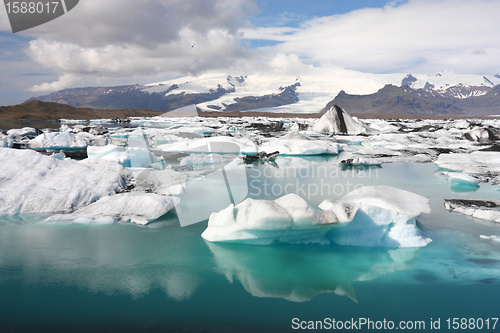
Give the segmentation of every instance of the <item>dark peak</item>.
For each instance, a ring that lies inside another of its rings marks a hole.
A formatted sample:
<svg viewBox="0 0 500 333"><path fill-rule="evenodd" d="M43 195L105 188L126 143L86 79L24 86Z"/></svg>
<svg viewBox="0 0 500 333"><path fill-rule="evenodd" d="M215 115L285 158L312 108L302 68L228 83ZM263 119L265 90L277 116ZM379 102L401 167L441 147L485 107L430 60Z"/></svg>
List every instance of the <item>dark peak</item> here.
<svg viewBox="0 0 500 333"><path fill-rule="evenodd" d="M407 86L411 86L412 83L417 81L417 78L410 74L409 74L405 76L405 77L401 82L401 87Z"/></svg>
<svg viewBox="0 0 500 333"><path fill-rule="evenodd" d="M425 90L431 90L435 88L435 86L434 85L429 83L430 82L426 82L426 83L423 88Z"/></svg>
<svg viewBox="0 0 500 333"><path fill-rule="evenodd" d="M407 74L405 78L402 80L401 85L402 86L411 86L412 83L417 81L417 79L411 74Z"/></svg>
<svg viewBox="0 0 500 333"><path fill-rule="evenodd" d="M500 74L495 74L497 75L493 75L495 76L493 77L500 78Z"/></svg>

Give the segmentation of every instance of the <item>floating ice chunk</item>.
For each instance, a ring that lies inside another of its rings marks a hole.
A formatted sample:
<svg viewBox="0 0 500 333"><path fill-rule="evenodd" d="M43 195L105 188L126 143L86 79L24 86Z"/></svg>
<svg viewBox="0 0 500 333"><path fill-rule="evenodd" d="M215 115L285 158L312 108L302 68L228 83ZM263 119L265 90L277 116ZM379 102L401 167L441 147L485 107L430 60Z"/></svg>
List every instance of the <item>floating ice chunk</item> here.
<svg viewBox="0 0 500 333"><path fill-rule="evenodd" d="M257 200L248 198L236 206L232 204L219 212L211 213L207 229L203 232L202 237L208 241L215 242L232 242L265 245L277 242L302 243L323 243L327 242L324 236L336 223L335 218L329 213L318 211L313 208L302 198L294 194L289 194L276 200Z"/></svg>
<svg viewBox="0 0 500 333"><path fill-rule="evenodd" d="M237 138L225 136L218 136L192 140L186 140L174 143L161 145L157 148L164 151L180 152L203 153L237 153L251 154L257 152L255 144L250 140L246 138Z"/></svg>
<svg viewBox="0 0 500 333"><path fill-rule="evenodd" d="M351 134L358 134L366 132L366 129L349 115L349 114L336 105L332 105L319 120L315 122L311 129L315 132L324 133Z"/></svg>
<svg viewBox="0 0 500 333"><path fill-rule="evenodd" d="M166 195L180 195L186 188L186 183L188 179L188 175L169 169L165 169L163 170L145 170L139 173L136 177L136 187L133 189L137 191L151 192Z"/></svg>
<svg viewBox="0 0 500 333"><path fill-rule="evenodd" d="M417 228L415 218L422 213L429 213L430 209L427 198L410 192L387 186L366 186L353 191L336 201L328 200L323 201L319 206L322 210L330 210L335 214L340 222L351 222L346 225L331 230L327 236L332 242L340 245L359 246L419 247L427 245L431 240L424 237L421 231Z"/></svg>
<svg viewBox="0 0 500 333"><path fill-rule="evenodd" d="M45 220L46 222L63 221L78 223L84 223L107 224L117 222L129 222L144 225L158 218L166 213L173 208L179 202L178 198L150 193L131 192L129 193L123 193L104 197L97 201L87 206L80 208L74 212L69 214L59 214L52 216Z"/></svg>
<svg viewBox="0 0 500 333"><path fill-rule="evenodd" d="M461 171L470 174L480 176L489 177L493 176L498 178L500 174L500 152L486 151L477 151L470 153L440 154L435 163L440 167L446 169L457 171Z"/></svg>
<svg viewBox="0 0 500 333"><path fill-rule="evenodd" d="M163 164L163 160L155 155L147 149L139 147L123 147L110 144L105 146L89 146L87 149L88 158L93 159L100 159L118 162L125 167L142 168L148 168L157 165L162 168Z"/></svg>
<svg viewBox="0 0 500 333"><path fill-rule="evenodd" d="M460 184L471 185L476 185L481 181L476 177L472 176L466 173L458 172L448 172L446 171L442 173L447 176L451 182L455 182Z"/></svg>
<svg viewBox="0 0 500 333"><path fill-rule="evenodd" d="M489 236L485 235L480 235L480 238L485 239L494 240L492 241L500 242L500 236L498 235L493 235Z"/></svg>
<svg viewBox="0 0 500 333"><path fill-rule="evenodd" d="M455 121L450 124L450 127L460 129L468 129L470 126L471 125L469 121L465 119L461 119Z"/></svg>
<svg viewBox="0 0 500 333"><path fill-rule="evenodd" d="M105 161L84 161L60 160L29 150L20 150L4 148L0 148L0 214L17 214L65 212L87 205L102 197L122 191L127 187L131 174L118 164Z"/></svg>
<svg viewBox="0 0 500 333"><path fill-rule="evenodd" d="M20 136L18 137L31 136L35 136L37 135L37 131L35 128L29 127L24 127L20 129L11 129L7 131L7 135L12 136L10 137L15 137Z"/></svg>
<svg viewBox="0 0 500 333"><path fill-rule="evenodd" d="M88 142L81 138L81 137L69 132L54 132L52 133L44 133L29 141L29 146L32 148L41 149L50 148L48 149L71 148L83 148L87 146Z"/></svg>
<svg viewBox="0 0 500 333"><path fill-rule="evenodd" d="M281 138L272 138L262 143L259 148L259 152L270 152L279 151L280 155L310 155L333 154L339 154L340 146L335 142L324 140L312 140L302 135L289 133Z"/></svg>
<svg viewBox="0 0 500 333"><path fill-rule="evenodd" d="M476 199L472 200L462 199L445 199L445 207L447 210L456 212L471 216L477 218L496 222L500 224L500 200L492 199Z"/></svg>

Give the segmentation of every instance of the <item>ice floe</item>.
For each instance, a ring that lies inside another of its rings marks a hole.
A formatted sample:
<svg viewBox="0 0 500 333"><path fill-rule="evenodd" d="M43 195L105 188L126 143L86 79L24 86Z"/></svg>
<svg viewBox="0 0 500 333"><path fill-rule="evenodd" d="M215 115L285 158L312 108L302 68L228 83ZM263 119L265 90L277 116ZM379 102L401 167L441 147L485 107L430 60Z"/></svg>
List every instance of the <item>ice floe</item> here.
<svg viewBox="0 0 500 333"><path fill-rule="evenodd" d="M216 136L214 137L181 141L174 143L159 145L158 149L165 151L176 152L199 153L229 153L236 154L241 153L248 154L257 153L257 149L254 142L253 142L247 138L239 138L224 136Z"/></svg>
<svg viewBox="0 0 500 333"><path fill-rule="evenodd" d="M67 212L89 204L103 197L122 191L129 185L131 174L117 163L99 160L86 160L82 161L60 160L49 156L45 156L35 151L0 148L0 214L21 214L38 213Z"/></svg>
<svg viewBox="0 0 500 333"><path fill-rule="evenodd" d="M500 223L500 200L492 199L445 199L445 207L447 210L460 213L484 220L494 221L495 222Z"/></svg>
<svg viewBox="0 0 500 333"><path fill-rule="evenodd" d="M43 133L28 142L30 148L43 149L49 149L72 148L78 148L82 149L88 145L88 141L78 135L68 132L54 132L50 133Z"/></svg>
<svg viewBox="0 0 500 333"><path fill-rule="evenodd" d="M179 201L178 198L150 193L131 192L127 193L122 193L104 197L97 201L68 214L58 214L50 217L44 222L58 222L63 221L77 223L107 224L117 222L129 222L144 225L158 218L174 208Z"/></svg>
<svg viewBox="0 0 500 333"><path fill-rule="evenodd" d="M476 152L467 153L441 154L435 162L440 168L456 171L461 171L476 176L483 181L490 180L496 183L500 182L500 152L488 151L474 151Z"/></svg>
<svg viewBox="0 0 500 333"><path fill-rule="evenodd" d="M248 198L236 206L232 204L219 212L211 213L207 229L203 232L202 237L208 241L217 242L239 242L243 243L265 245L277 242L306 243L326 243L324 236L337 221L328 213L319 211L310 206L304 199L294 194L289 194L276 200L257 200Z"/></svg>
<svg viewBox="0 0 500 333"><path fill-rule="evenodd" d="M418 247L427 245L431 240L425 237L416 225L415 218L422 213L430 212L428 199L413 193L386 186L371 186L355 190L339 200L325 200L320 205L321 210L314 209L302 198L294 194L289 194L275 200L257 200L248 198L236 206L232 204L228 207L210 216L208 226L201 236L209 242L232 242L265 245L275 243L317 243L356 246ZM340 222L347 225L336 225Z"/></svg>

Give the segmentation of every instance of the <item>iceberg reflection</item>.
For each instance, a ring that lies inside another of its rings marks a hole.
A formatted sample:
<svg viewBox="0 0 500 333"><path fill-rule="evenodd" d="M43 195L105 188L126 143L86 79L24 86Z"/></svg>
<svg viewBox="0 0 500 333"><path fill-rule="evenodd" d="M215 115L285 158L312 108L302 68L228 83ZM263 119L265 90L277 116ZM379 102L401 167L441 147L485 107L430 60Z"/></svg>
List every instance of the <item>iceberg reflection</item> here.
<svg viewBox="0 0 500 333"><path fill-rule="evenodd" d="M280 298L295 302L306 302L323 293L334 293L340 296L346 296L357 302L355 291L352 285L352 281L367 281L396 271L409 269L415 266L419 250L415 248L403 248L391 250L383 249L363 249L347 247L326 247L318 246L298 247L286 245L266 246L256 246L237 244L221 244L205 242L214 256L219 272L223 274L229 282L239 281L248 293L256 297Z"/></svg>

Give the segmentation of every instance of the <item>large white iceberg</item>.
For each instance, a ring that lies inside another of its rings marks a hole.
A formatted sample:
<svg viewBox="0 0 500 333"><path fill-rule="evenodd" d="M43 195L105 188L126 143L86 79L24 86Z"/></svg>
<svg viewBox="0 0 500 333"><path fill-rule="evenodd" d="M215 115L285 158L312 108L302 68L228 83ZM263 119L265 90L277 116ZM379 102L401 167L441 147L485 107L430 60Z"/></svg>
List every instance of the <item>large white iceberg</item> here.
<svg viewBox="0 0 500 333"><path fill-rule="evenodd" d="M415 218L422 213L430 212L428 199L413 193L386 186L370 186L355 190L337 201L325 200L320 205L321 210L314 209L302 198L294 194L290 194L275 200L257 200L249 198L236 206L232 205L210 216L208 226L201 236L208 241L217 242L233 242L264 245L275 243L318 243L354 246L418 247L427 245L431 240L425 237L417 227Z"/></svg>
<svg viewBox="0 0 500 333"><path fill-rule="evenodd" d="M289 194L275 200L257 200L248 198L236 206L232 204L219 212L215 212L210 215L208 226L202 235L205 240L215 242L239 242L243 243L265 245L277 242L308 243L323 243L327 242L324 236L333 226L336 222L335 218L327 212L318 211L312 207L302 198L295 194Z"/></svg>
<svg viewBox="0 0 500 333"><path fill-rule="evenodd" d="M29 150L20 150L5 148L0 148L0 214L19 214L38 213L67 212L89 204L101 198L124 190L129 185L131 174L120 165L112 162L86 159L82 161L60 160Z"/></svg>
<svg viewBox="0 0 500 333"><path fill-rule="evenodd" d="M63 221L78 223L82 223L107 224L117 222L132 222L137 224L144 225L158 218L166 213L173 208L179 202L178 198L151 193L129 192L104 197L97 201L87 206L80 208L72 213L68 214L59 214L52 216L46 220L46 222Z"/></svg>
<svg viewBox="0 0 500 333"><path fill-rule="evenodd" d="M366 132L366 128L360 124L355 120L346 112L336 105L331 106L327 105L327 110L323 116L312 125L312 131L320 133L352 134L358 134Z"/></svg>

